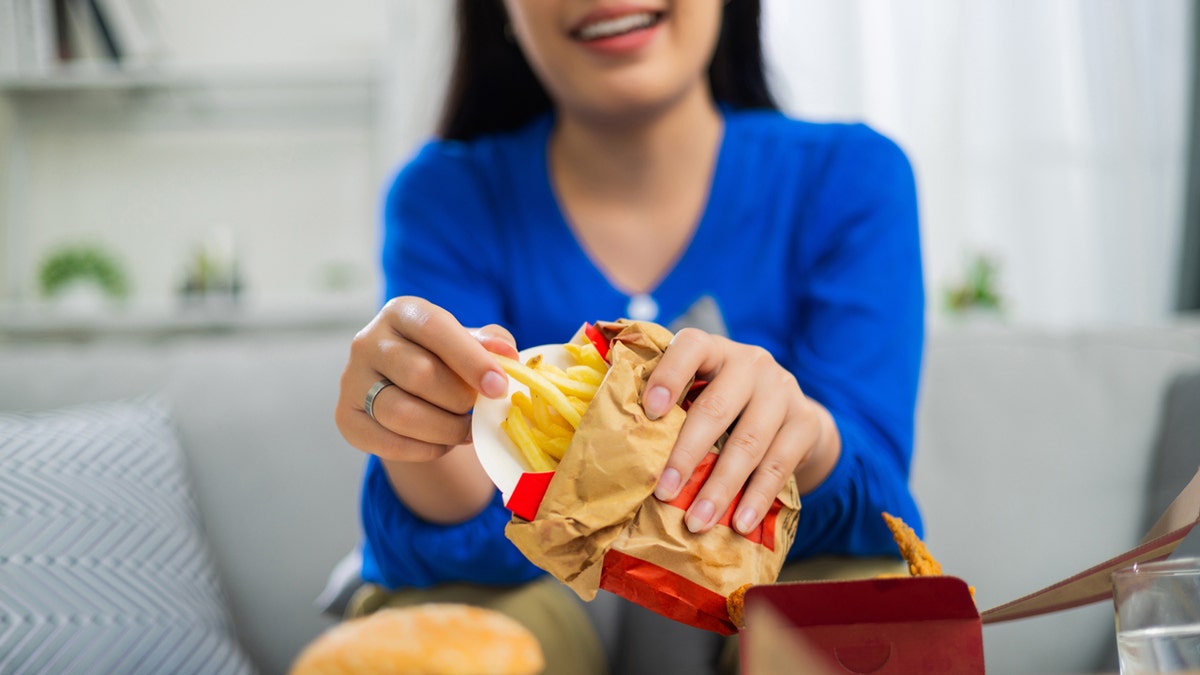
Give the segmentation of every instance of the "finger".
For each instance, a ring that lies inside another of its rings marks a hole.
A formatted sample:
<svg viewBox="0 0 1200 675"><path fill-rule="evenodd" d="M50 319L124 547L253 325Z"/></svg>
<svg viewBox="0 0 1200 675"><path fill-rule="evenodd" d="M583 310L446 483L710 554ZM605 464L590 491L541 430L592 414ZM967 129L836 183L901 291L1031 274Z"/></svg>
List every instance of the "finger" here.
<svg viewBox="0 0 1200 675"><path fill-rule="evenodd" d="M490 324L481 328L471 331L472 335L490 352L515 359L519 356L515 340L509 331L503 327L496 324Z"/></svg>
<svg viewBox="0 0 1200 675"><path fill-rule="evenodd" d="M458 376L439 356L417 343L407 340L394 340L387 347L379 346L374 364L378 376L368 386L381 378L386 378L402 389L428 401L452 413L464 414L474 406L478 392ZM514 340L508 330L496 325L492 325L469 332L489 352L516 355Z"/></svg>
<svg viewBox="0 0 1200 675"><path fill-rule="evenodd" d="M383 313L387 318L388 324L396 334L427 349L453 370L464 382L490 398L501 398L507 393L507 376L476 337L462 326L448 311L420 298L400 297L388 302Z"/></svg>
<svg viewBox="0 0 1200 675"><path fill-rule="evenodd" d="M361 391L364 397L370 386L382 379L387 379L398 388L451 413L464 415L474 406L478 392L466 382L439 357L421 345L405 340L392 339L380 342L370 363L371 369L363 371L356 383L349 386L348 391ZM376 400L384 396L382 390Z"/></svg>
<svg viewBox="0 0 1200 675"><path fill-rule="evenodd" d="M713 338L708 334L695 328L684 328L677 333L655 367L647 381L643 398L643 407L648 417L653 420L662 417L680 397L698 372L715 373L719 368L721 355Z"/></svg>
<svg viewBox="0 0 1200 675"><path fill-rule="evenodd" d="M349 404L341 404L336 409L335 420L339 430L345 439L354 447L360 450L386 459L408 461L430 461L443 455L453 446L434 444L399 435L376 423L364 411L355 409Z"/></svg>
<svg viewBox="0 0 1200 675"><path fill-rule="evenodd" d="M752 474L760 470L768 475L783 472L783 482L791 468L779 466L778 457L770 459L763 467L764 457L786 418L787 401L781 397L766 395L760 390L757 396L752 397L724 443L713 470L691 504L685 516L685 523L689 530L696 533L709 530L724 515L736 496L743 488ZM756 507L752 500L748 507Z"/></svg>
<svg viewBox="0 0 1200 675"><path fill-rule="evenodd" d="M341 420L357 421L356 412L372 424L383 427L398 435L433 444L455 444L464 442L469 432L469 411L474 398L473 391L455 377L450 378L464 394L465 403L456 414L407 391L399 384L384 387L376 393L372 403L373 419L365 411L366 392L385 375L369 370L347 370L342 374L338 407Z"/></svg>
<svg viewBox="0 0 1200 675"><path fill-rule="evenodd" d="M732 424L750 399L754 380L748 377L735 377L736 373L727 370L726 376L717 378L708 384L692 404L681 428L655 492L659 500L668 501L674 499L695 468L711 449L713 445Z"/></svg>
<svg viewBox="0 0 1200 675"><path fill-rule="evenodd" d="M810 452L819 432L815 426L796 421L788 421L780 430L747 483L732 520L733 527L742 534L747 534L757 528L794 470Z"/></svg>
<svg viewBox="0 0 1200 675"><path fill-rule="evenodd" d="M465 414L453 414L398 387L392 386L380 390L373 401L374 422L398 435L436 445L456 445L466 442L470 427L470 417Z"/></svg>

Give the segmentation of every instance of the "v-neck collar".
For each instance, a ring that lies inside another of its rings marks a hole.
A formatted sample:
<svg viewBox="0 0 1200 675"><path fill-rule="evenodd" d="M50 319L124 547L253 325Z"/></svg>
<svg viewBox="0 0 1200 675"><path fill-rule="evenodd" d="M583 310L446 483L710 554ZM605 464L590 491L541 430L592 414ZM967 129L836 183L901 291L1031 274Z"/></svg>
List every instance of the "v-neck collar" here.
<svg viewBox="0 0 1200 675"><path fill-rule="evenodd" d="M653 288L643 293L630 293L614 284L587 252L571 227L551 179L549 164L549 142L554 123L553 115L544 116L539 122L539 137L536 145L542 148L541 153L530 153L530 170L540 193L536 200L543 218L548 219L542 233L559 239L555 248L564 254L558 264L575 276L581 274L590 277L586 285L592 288L606 288L615 296L642 303L649 298L665 311L664 302L673 303L690 301L689 288L678 286L684 280L696 278L695 266L704 264L708 257L703 253L714 245L714 231L722 220L729 201L720 187L729 183L727 174L730 169L733 126L725 108L721 108L722 134L705 204L697 225L679 257Z"/></svg>

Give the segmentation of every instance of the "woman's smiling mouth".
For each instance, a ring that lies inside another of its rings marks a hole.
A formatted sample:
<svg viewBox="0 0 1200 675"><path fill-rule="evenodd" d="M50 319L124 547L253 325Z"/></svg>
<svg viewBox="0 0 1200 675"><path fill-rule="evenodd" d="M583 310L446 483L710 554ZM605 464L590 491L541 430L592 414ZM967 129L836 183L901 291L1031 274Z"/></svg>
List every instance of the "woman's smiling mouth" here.
<svg viewBox="0 0 1200 675"><path fill-rule="evenodd" d="M658 24L664 16L661 12L641 11L587 22L573 32L574 37L583 41L592 41L615 37L650 28Z"/></svg>

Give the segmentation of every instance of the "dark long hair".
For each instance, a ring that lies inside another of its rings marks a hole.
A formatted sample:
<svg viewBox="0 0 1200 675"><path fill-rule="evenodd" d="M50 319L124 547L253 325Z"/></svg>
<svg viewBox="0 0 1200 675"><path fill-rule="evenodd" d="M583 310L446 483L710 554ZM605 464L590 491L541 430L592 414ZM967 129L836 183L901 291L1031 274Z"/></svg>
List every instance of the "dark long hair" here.
<svg viewBox="0 0 1200 675"><path fill-rule="evenodd" d="M456 44L452 75L444 103L438 133L442 138L464 140L488 133L516 129L553 107L551 101L513 38L506 34L507 16L501 0L457 0ZM777 108L766 81L761 42L759 0L730 0L725 3L720 35L707 73L715 101L737 108Z"/></svg>

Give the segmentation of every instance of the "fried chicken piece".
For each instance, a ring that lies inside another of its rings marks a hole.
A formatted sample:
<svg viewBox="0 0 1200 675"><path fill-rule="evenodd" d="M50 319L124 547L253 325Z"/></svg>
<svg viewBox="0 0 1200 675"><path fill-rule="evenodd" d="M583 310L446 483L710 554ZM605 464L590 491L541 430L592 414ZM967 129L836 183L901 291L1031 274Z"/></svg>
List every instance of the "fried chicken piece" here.
<svg viewBox="0 0 1200 675"><path fill-rule="evenodd" d="M744 627L744 613L745 593L753 584L745 584L732 592L727 597L726 605L730 621L740 630Z"/></svg>
<svg viewBox="0 0 1200 675"><path fill-rule="evenodd" d="M942 568L939 562L933 558L924 544L917 536L912 528L901 519L885 512L882 515L890 530L902 556L907 562L911 576L934 576L943 574Z"/></svg>

